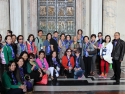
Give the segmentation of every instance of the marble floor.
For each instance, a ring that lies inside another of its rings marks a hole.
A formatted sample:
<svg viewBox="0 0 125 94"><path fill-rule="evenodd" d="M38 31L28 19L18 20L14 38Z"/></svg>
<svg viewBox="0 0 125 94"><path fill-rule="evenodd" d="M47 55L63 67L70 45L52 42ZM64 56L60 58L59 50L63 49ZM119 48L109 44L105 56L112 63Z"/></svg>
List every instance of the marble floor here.
<svg viewBox="0 0 125 94"><path fill-rule="evenodd" d="M34 92L35 90L34 94L125 94L125 66L122 66L121 69L122 69L120 83L119 85L114 84L115 82L115 80L110 80L110 78L113 74L113 70L111 69L110 68L109 73L107 79L99 78L97 73L96 75L95 73L95 76L91 76L87 77L87 78L83 76L83 78L79 80L63 78L58 78L58 81L57 82L53 84L49 78L49 81L47 85L35 85L34 88Z"/></svg>

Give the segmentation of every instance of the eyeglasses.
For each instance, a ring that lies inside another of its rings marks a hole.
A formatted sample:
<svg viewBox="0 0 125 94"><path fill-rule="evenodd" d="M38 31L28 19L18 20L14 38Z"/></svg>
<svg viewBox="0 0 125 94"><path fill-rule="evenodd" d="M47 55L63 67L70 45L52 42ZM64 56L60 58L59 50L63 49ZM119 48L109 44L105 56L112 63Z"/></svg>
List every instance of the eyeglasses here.
<svg viewBox="0 0 125 94"><path fill-rule="evenodd" d="M72 51L68 51L66 52L70 52Z"/></svg>
<svg viewBox="0 0 125 94"><path fill-rule="evenodd" d="M22 40L24 39L20 39L18 40Z"/></svg>

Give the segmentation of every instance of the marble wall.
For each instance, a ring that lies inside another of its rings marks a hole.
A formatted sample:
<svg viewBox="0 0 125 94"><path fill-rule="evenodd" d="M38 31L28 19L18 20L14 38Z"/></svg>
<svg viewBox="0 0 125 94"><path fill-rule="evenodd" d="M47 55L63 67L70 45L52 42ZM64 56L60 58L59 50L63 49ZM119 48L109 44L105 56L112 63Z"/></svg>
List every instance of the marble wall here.
<svg viewBox="0 0 125 94"><path fill-rule="evenodd" d="M91 34L96 34L97 36L98 32L102 32L102 0L91 0Z"/></svg>
<svg viewBox="0 0 125 94"><path fill-rule="evenodd" d="M113 37L114 32L118 31L117 30L116 22L117 24L116 20L117 16L117 2L120 0L103 0L103 32L104 36L107 35L111 35L112 39Z"/></svg>
<svg viewBox="0 0 125 94"><path fill-rule="evenodd" d="M12 30L14 34L18 35L22 34L22 24L21 21L22 23L21 14L22 14L21 11L21 0L10 0L10 29Z"/></svg>
<svg viewBox="0 0 125 94"><path fill-rule="evenodd" d="M0 33L3 37L4 38L7 33L7 30L10 29L9 18L9 0L0 0Z"/></svg>
<svg viewBox="0 0 125 94"><path fill-rule="evenodd" d="M34 34L36 37L37 33L37 0L28 0L28 4L27 2L28 6L27 4L28 10L27 14L28 12L28 34Z"/></svg>

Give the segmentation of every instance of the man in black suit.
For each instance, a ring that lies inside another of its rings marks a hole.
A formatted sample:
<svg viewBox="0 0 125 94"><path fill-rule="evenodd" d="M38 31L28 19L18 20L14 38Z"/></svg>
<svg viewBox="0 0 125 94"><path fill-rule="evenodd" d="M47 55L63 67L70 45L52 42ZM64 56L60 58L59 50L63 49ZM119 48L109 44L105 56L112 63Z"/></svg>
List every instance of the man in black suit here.
<svg viewBox="0 0 125 94"><path fill-rule="evenodd" d="M120 82L120 81L121 67L120 69L121 65L121 63L123 60L125 52L125 42L124 41L120 39L120 33L118 32L117 31L114 35L114 40L112 41L113 47L112 55L113 59L113 66L114 76L110 79L112 80L116 80L116 84L119 84Z"/></svg>

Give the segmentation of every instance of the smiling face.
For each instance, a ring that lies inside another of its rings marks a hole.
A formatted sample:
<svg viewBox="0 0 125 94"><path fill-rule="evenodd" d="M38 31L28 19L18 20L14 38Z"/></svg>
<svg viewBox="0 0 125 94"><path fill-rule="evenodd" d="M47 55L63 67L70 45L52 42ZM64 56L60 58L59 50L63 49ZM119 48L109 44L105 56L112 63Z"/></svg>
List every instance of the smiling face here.
<svg viewBox="0 0 125 94"><path fill-rule="evenodd" d="M44 53L40 53L39 57L41 58L39 59L43 59L45 57Z"/></svg>
<svg viewBox="0 0 125 94"><path fill-rule="evenodd" d="M57 57L56 56L56 52L53 52L52 55L53 58Z"/></svg>
<svg viewBox="0 0 125 94"><path fill-rule="evenodd" d="M74 42L77 42L77 36L74 36Z"/></svg>
<svg viewBox="0 0 125 94"><path fill-rule="evenodd" d="M88 37L85 37L84 40L85 43L88 43L89 41Z"/></svg>
<svg viewBox="0 0 125 94"><path fill-rule="evenodd" d="M54 33L54 37L58 38L58 33Z"/></svg>
<svg viewBox="0 0 125 94"><path fill-rule="evenodd" d="M69 41L70 40L70 36L67 36L66 39L67 40Z"/></svg>
<svg viewBox="0 0 125 94"><path fill-rule="evenodd" d="M67 56L70 56L71 54L71 50L69 48L66 53L67 53Z"/></svg>
<svg viewBox="0 0 125 94"><path fill-rule="evenodd" d="M61 38L61 40L64 40L65 39L65 35L62 35Z"/></svg>
<svg viewBox="0 0 125 94"><path fill-rule="evenodd" d="M9 70L11 71L15 71L16 68L16 64L14 62L10 65L12 66L9 66Z"/></svg>
<svg viewBox="0 0 125 94"><path fill-rule="evenodd" d="M28 56L25 52L22 57L25 61L26 60L28 59Z"/></svg>
<svg viewBox="0 0 125 94"><path fill-rule="evenodd" d="M18 43L23 43L23 38L24 37L20 36L18 41L20 42Z"/></svg>
<svg viewBox="0 0 125 94"><path fill-rule="evenodd" d="M13 43L12 42L12 38L9 36L8 35L6 42L9 44Z"/></svg>
<svg viewBox="0 0 125 94"><path fill-rule="evenodd" d="M38 34L39 37L42 37L42 33L43 34L41 30Z"/></svg>
<svg viewBox="0 0 125 94"><path fill-rule="evenodd" d="M110 37L108 35L105 40L106 40L106 43L109 43L110 41Z"/></svg>
<svg viewBox="0 0 125 94"><path fill-rule="evenodd" d="M47 37L48 41L49 40L51 39L51 35L49 34Z"/></svg>
<svg viewBox="0 0 125 94"><path fill-rule="evenodd" d="M18 67L22 67L24 63L23 59L19 59L19 61L17 63Z"/></svg>
<svg viewBox="0 0 125 94"><path fill-rule="evenodd" d="M120 38L120 35L117 33L114 34L114 39L116 39L116 40Z"/></svg>
<svg viewBox="0 0 125 94"><path fill-rule="evenodd" d="M15 43L16 41L16 36L12 36L12 42Z"/></svg>
<svg viewBox="0 0 125 94"><path fill-rule="evenodd" d="M91 39L91 41L95 41L97 39L93 36Z"/></svg>
<svg viewBox="0 0 125 94"><path fill-rule="evenodd" d="M30 36L29 41L32 42L34 38L33 36Z"/></svg>

